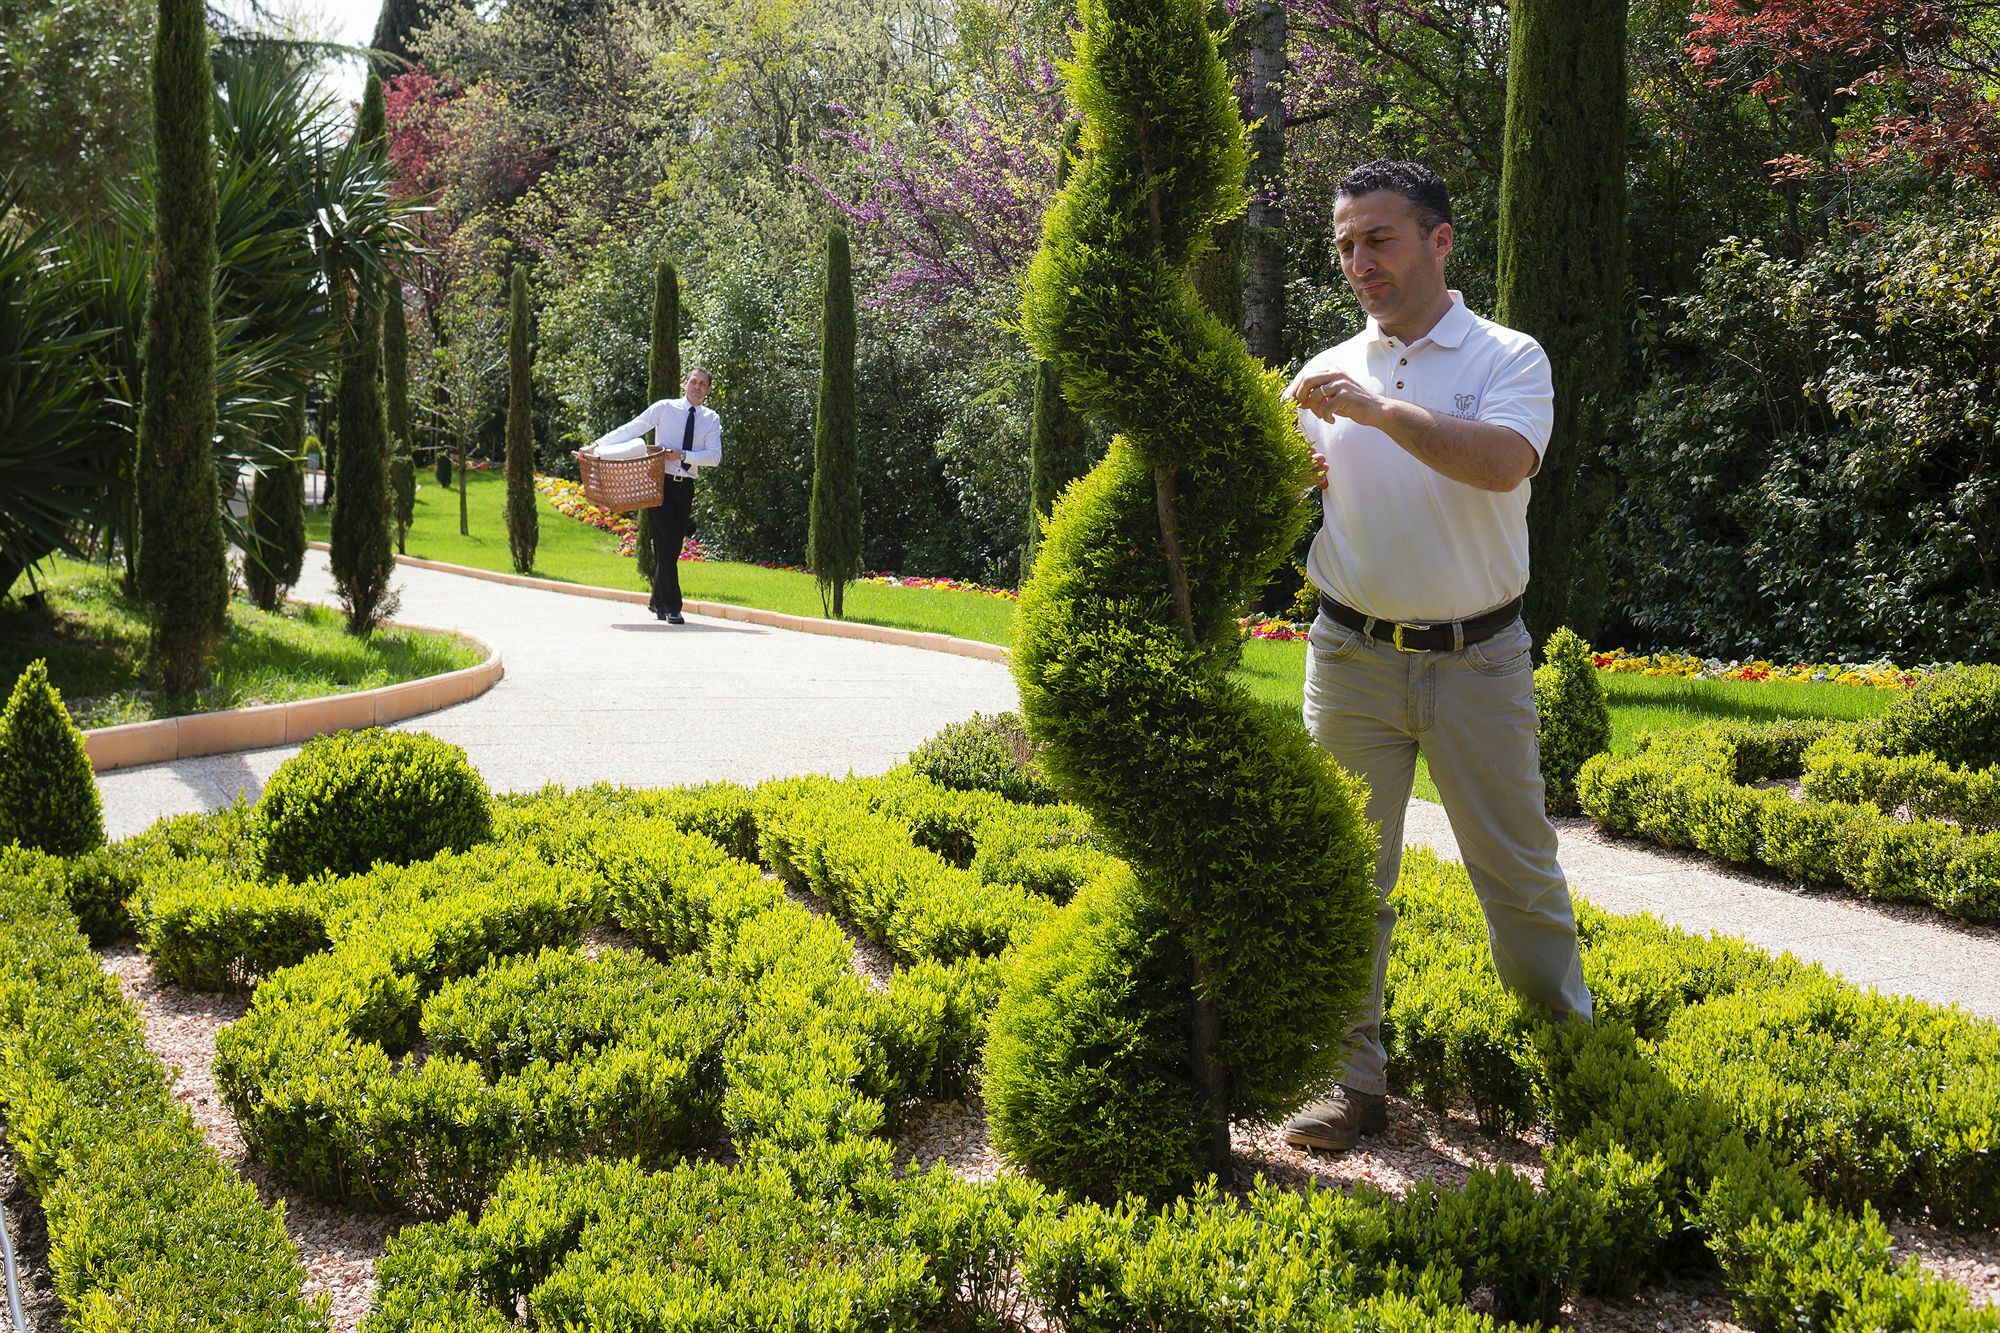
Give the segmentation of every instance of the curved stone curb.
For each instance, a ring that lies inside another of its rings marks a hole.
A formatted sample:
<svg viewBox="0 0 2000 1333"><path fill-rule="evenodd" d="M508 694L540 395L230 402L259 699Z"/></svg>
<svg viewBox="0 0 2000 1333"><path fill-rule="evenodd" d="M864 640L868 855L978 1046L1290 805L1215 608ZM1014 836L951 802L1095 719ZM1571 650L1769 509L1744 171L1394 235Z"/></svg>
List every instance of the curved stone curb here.
<svg viewBox="0 0 2000 1333"><path fill-rule="evenodd" d="M351 693L99 728L82 732L93 771L101 772L214 754L294 744L328 732L384 725L467 701L488 692L505 673L499 652L473 635L449 631L485 650L487 658L477 665L439 675ZM390 620L389 627L443 632Z"/></svg>
<svg viewBox="0 0 2000 1333"><path fill-rule="evenodd" d="M858 622L839 621L780 613L723 603L688 600L683 608L690 613L793 631L910 647L1005 664L1010 660L1009 651L1003 646L931 632L912 631ZM613 589L496 572L401 555L395 557L400 564L525 588L644 605L649 599L645 591ZM312 549L328 550L327 543L311 542Z"/></svg>

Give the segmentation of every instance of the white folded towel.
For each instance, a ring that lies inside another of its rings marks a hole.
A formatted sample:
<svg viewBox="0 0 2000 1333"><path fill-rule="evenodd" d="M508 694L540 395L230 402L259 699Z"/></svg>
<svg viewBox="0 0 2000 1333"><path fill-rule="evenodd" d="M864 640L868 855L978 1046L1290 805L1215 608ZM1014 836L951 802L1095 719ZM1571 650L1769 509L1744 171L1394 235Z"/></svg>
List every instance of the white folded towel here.
<svg viewBox="0 0 2000 1333"><path fill-rule="evenodd" d="M597 459L612 461L644 458L651 448L643 438L585 450Z"/></svg>

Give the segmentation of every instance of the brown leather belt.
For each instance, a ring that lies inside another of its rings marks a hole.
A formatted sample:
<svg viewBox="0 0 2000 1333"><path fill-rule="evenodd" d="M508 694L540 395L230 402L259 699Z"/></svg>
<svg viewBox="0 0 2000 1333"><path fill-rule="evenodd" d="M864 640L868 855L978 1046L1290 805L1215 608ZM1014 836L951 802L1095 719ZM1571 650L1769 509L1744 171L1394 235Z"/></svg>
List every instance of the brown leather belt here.
<svg viewBox="0 0 2000 1333"><path fill-rule="evenodd" d="M1379 640L1392 643L1398 650L1408 652L1455 651L1488 638L1511 623L1521 612L1524 598L1518 597L1503 606L1471 619L1429 624L1402 623L1377 619L1336 601L1322 592L1318 598L1321 612L1337 623Z"/></svg>

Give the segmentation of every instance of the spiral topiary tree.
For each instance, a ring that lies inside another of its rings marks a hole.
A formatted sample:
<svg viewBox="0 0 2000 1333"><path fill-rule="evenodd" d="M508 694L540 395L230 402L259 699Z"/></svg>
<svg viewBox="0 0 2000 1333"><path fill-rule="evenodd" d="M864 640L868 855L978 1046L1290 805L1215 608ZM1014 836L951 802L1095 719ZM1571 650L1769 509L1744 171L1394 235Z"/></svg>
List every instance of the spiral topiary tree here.
<svg viewBox="0 0 2000 1333"><path fill-rule="evenodd" d="M844 616L844 590L860 573L862 516L856 430L855 325L850 254L846 229L836 226L828 231L824 280L820 378L815 425L814 469L810 501L807 562L814 574L825 611L838 620Z"/></svg>
<svg viewBox="0 0 2000 1333"><path fill-rule="evenodd" d="M680 392L679 312L680 300L677 271L672 264L663 261L657 267L649 355L647 405L673 397ZM640 579L649 586L655 571L655 555L649 510L638 512L635 554Z"/></svg>
<svg viewBox="0 0 2000 1333"><path fill-rule="evenodd" d="M1206 310L1188 276L1216 222L1244 209L1244 133L1199 0L1082 0L1069 92L1086 119L1080 160L1049 213L1024 296L1024 331L1077 409L1119 428L1103 461L1058 501L1017 616L1013 661L1025 717L1054 783L1088 810L1127 866L1086 887L1014 960L992 1025L985 1084L996 1145L1048 1182L1093 1198L1177 1192L1208 1171L1228 1175L1230 1122L1288 1114L1337 1075L1344 1030L1362 1004L1372 975L1374 848L1358 786L1292 725L1259 706L1231 677L1241 649L1236 614L1302 531L1309 457L1275 378L1250 357L1240 336Z"/></svg>
<svg viewBox="0 0 2000 1333"><path fill-rule="evenodd" d="M532 569L538 542L538 523L535 503L529 306L524 273L516 266L510 278L510 328L508 344L508 391L505 433L506 524L513 568L517 574L526 574Z"/></svg>

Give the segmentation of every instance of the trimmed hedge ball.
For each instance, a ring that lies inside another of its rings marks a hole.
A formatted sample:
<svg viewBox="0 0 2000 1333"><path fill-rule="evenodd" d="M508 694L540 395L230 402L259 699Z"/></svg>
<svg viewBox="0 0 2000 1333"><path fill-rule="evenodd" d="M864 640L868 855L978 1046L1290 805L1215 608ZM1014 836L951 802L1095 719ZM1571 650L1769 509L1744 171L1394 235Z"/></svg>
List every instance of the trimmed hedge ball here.
<svg viewBox="0 0 2000 1333"><path fill-rule="evenodd" d="M1545 645L1545 663L1534 672L1534 698L1539 724L1540 769L1545 783L1547 808L1552 815L1579 814L1576 774L1588 759L1611 748L1611 721L1606 698L1593 662L1589 645L1567 627L1557 629Z"/></svg>
<svg viewBox="0 0 2000 1333"><path fill-rule="evenodd" d="M1977 770L2000 763L2000 664L1956 665L1919 683L1910 693L1896 700L1882 716L1866 728L1877 752L1894 755L1927 754L1945 763Z"/></svg>
<svg viewBox="0 0 2000 1333"><path fill-rule="evenodd" d="M942 786L960 791L989 790L1010 800L1030 804L1048 804L1059 799L1035 761L1034 747L1018 715L1009 712L996 715L975 714L967 721L948 725L918 747L910 756L909 765L916 772Z"/></svg>
<svg viewBox="0 0 2000 1333"><path fill-rule="evenodd" d="M264 869L297 880L325 871L346 874L363 872L375 863L410 864L449 851L463 851L493 835L492 803L486 785L460 748L425 734L372 729L337 733L313 739L274 773L255 809L264 834Z"/></svg>

